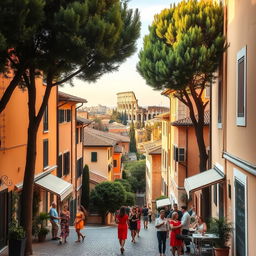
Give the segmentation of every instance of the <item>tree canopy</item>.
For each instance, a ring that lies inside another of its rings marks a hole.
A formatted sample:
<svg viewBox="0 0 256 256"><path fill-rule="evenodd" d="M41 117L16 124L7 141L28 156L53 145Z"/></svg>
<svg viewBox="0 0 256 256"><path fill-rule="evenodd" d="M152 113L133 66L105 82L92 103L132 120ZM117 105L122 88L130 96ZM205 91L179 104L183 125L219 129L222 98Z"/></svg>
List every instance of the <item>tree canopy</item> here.
<svg viewBox="0 0 256 256"><path fill-rule="evenodd" d="M225 39L223 35L223 7L214 1L203 1L191 0L187 1L183 0L177 6L173 5L168 9L164 9L161 13L156 15L152 24L149 28L149 33L144 39L144 45L139 55L140 60L137 66L138 71L144 77L148 84L156 89L160 89L167 88L175 90L187 89L191 84L195 87L207 86L212 81L213 75L219 64L221 56L225 49Z"/></svg>
<svg viewBox="0 0 256 256"><path fill-rule="evenodd" d="M145 192L146 186L146 176L145 178L146 172L146 161L144 160L140 160L138 161L134 161L125 163L124 169L127 174L127 179L131 186L132 190L132 192L136 193L137 192Z"/></svg>
<svg viewBox="0 0 256 256"><path fill-rule="evenodd" d="M104 224L106 214L109 212L113 213L118 209L125 203L126 199L126 192L124 188L120 183L121 182L111 182L107 181L96 185L96 186L94 190L92 190L90 197L93 205L100 213L102 217L102 221Z"/></svg>
<svg viewBox="0 0 256 256"><path fill-rule="evenodd" d="M135 134L135 130L133 120L130 125L129 135L130 137L130 146L129 148L130 152L135 152L135 153L137 152L136 141Z"/></svg>
<svg viewBox="0 0 256 256"><path fill-rule="evenodd" d="M90 195L89 180L89 169L88 165L85 165L83 169L82 178L82 189L81 200L81 204L84 208L88 210L89 206Z"/></svg>

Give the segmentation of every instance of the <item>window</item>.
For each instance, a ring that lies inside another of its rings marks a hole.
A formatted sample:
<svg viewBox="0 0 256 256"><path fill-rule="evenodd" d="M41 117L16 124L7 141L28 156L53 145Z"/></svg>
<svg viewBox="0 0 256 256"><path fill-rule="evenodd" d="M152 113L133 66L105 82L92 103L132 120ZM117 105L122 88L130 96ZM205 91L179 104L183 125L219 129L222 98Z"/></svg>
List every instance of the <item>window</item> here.
<svg viewBox="0 0 256 256"><path fill-rule="evenodd" d="M70 152L66 152L65 154L64 152L64 170L63 174L66 175L68 175L70 171Z"/></svg>
<svg viewBox="0 0 256 256"><path fill-rule="evenodd" d="M47 167L49 163L48 162L48 157L49 159L48 154L48 139L44 139L46 140L43 140L43 167L45 168Z"/></svg>
<svg viewBox="0 0 256 256"><path fill-rule="evenodd" d="M59 123L63 123L65 120L65 111L63 109L59 109L58 112L58 117Z"/></svg>
<svg viewBox="0 0 256 256"><path fill-rule="evenodd" d="M61 153L58 157L58 162L57 175L60 179L61 178L63 174L62 173L63 169L62 165L63 165L62 161L63 162L62 158L62 154Z"/></svg>
<svg viewBox="0 0 256 256"><path fill-rule="evenodd" d="M114 167L117 167L117 160L113 160L113 163Z"/></svg>
<svg viewBox="0 0 256 256"><path fill-rule="evenodd" d="M246 65L246 47L245 47L239 51L237 55L237 113L236 124L239 126L246 126L246 78L247 74Z"/></svg>
<svg viewBox="0 0 256 256"><path fill-rule="evenodd" d="M82 175L83 163L83 159L81 156L81 158L77 160L77 167L76 165L77 173L77 178L78 178Z"/></svg>
<svg viewBox="0 0 256 256"><path fill-rule="evenodd" d="M220 79L218 83L218 128L222 128L222 107L223 95L222 80Z"/></svg>
<svg viewBox="0 0 256 256"><path fill-rule="evenodd" d="M185 162L185 149L183 148L179 148L174 145L173 148L174 153L173 151L173 157L174 161L181 162Z"/></svg>
<svg viewBox="0 0 256 256"><path fill-rule="evenodd" d="M48 131L48 105L47 105L44 113L43 120L43 130L44 132Z"/></svg>
<svg viewBox="0 0 256 256"><path fill-rule="evenodd" d="M78 144L79 140L79 128L76 128L76 144Z"/></svg>
<svg viewBox="0 0 256 256"><path fill-rule="evenodd" d="M80 131L80 142L84 141L83 140L83 128L81 126Z"/></svg>
<svg viewBox="0 0 256 256"><path fill-rule="evenodd" d="M68 109L66 111L66 121L69 122L71 121L71 111L72 110Z"/></svg>
<svg viewBox="0 0 256 256"><path fill-rule="evenodd" d="M91 152L91 162L97 162L97 152Z"/></svg>

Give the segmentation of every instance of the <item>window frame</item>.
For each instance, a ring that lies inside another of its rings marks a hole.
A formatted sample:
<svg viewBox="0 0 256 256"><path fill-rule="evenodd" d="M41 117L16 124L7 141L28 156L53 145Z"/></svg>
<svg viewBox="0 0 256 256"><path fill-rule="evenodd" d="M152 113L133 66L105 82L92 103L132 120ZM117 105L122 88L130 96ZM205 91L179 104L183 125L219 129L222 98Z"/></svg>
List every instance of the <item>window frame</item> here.
<svg viewBox="0 0 256 256"><path fill-rule="evenodd" d="M246 126L246 122L247 108L246 109L247 104L246 100L247 100L246 94L247 90L247 46L245 46L237 53L236 66L236 125L239 126ZM244 116L242 117L238 117L238 100L239 96L238 93L239 89L238 85L239 79L239 59L240 61L243 57L244 59L244 107Z"/></svg>

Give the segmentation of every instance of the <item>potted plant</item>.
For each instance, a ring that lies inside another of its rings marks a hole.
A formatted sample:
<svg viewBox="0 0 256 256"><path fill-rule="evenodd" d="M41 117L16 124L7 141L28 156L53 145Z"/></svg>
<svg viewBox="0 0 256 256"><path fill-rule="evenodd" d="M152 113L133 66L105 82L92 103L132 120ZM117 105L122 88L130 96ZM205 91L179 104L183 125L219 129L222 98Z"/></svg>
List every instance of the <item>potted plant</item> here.
<svg viewBox="0 0 256 256"><path fill-rule="evenodd" d="M216 239L215 244L214 250L215 256L227 256L229 255L229 251L230 249L228 245L228 241L229 241L233 231L233 224L230 222L225 218L212 218L210 221L210 232L218 236L218 239Z"/></svg>
<svg viewBox="0 0 256 256"><path fill-rule="evenodd" d="M26 236L23 227L19 226L17 221L12 221L9 227L9 244L8 248L9 250L9 256L22 256L26 253L25 252Z"/></svg>
<svg viewBox="0 0 256 256"><path fill-rule="evenodd" d="M47 227L47 221L50 217L48 213L40 213L38 217L37 215L34 219L33 228L33 234L38 237L38 242L44 242L46 238L46 236L49 232L49 229Z"/></svg>

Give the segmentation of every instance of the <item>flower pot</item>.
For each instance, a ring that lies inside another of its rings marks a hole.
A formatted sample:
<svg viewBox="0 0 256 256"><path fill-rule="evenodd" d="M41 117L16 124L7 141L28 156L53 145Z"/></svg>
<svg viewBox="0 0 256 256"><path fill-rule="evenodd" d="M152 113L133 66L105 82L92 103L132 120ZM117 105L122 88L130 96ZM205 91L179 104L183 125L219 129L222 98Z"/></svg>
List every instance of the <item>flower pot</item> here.
<svg viewBox="0 0 256 256"><path fill-rule="evenodd" d="M231 248L227 247L225 248L214 248L214 255L217 256L229 256L229 249Z"/></svg>
<svg viewBox="0 0 256 256"><path fill-rule="evenodd" d="M38 234L38 242L44 242L46 239L46 234Z"/></svg>
<svg viewBox="0 0 256 256"><path fill-rule="evenodd" d="M9 256L24 256L25 252L26 238L19 240L14 239L10 239L9 242L9 247L8 245L9 252Z"/></svg>

